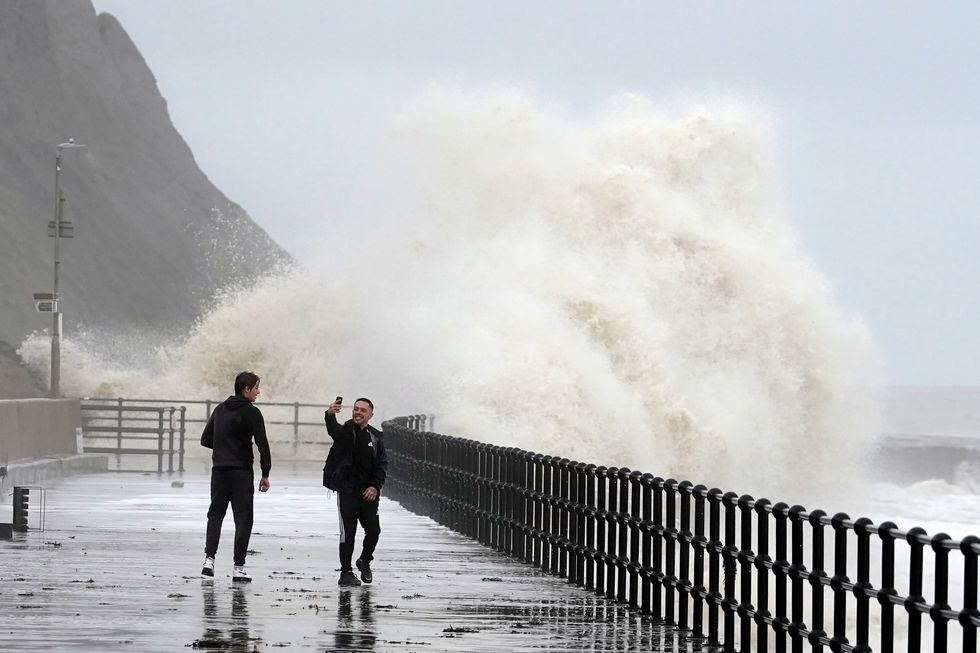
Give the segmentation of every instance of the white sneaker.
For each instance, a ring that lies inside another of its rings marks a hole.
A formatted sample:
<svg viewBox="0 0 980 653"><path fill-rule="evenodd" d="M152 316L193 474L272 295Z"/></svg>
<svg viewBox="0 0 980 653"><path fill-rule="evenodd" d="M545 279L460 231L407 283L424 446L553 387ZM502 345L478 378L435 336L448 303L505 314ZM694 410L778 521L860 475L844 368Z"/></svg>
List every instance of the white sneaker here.
<svg viewBox="0 0 980 653"><path fill-rule="evenodd" d="M206 557L204 563L202 567L201 574L204 576L214 577L214 569L215 559L212 557Z"/></svg>
<svg viewBox="0 0 980 653"><path fill-rule="evenodd" d="M233 573L233 578L232 578L234 582L251 582L252 578L247 572L244 566L235 565Z"/></svg>

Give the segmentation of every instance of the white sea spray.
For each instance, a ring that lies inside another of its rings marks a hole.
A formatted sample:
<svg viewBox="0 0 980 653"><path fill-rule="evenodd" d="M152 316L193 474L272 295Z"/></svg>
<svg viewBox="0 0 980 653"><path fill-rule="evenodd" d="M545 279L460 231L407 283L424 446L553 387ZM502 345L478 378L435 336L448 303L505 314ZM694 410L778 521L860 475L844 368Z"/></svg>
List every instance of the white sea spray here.
<svg viewBox="0 0 980 653"><path fill-rule="evenodd" d="M190 333L163 340L131 334L66 334L62 386L75 395L226 397L235 372L249 368L262 375L264 400L324 402L336 395L373 397L383 416L423 412L436 414L438 431L600 464L617 465L749 493L818 493L848 478L847 465L860 460L878 431L877 368L872 340L860 319L840 309L824 278L801 250L780 202L767 118L751 107L730 101L679 110L666 110L643 98L624 95L590 118L573 118L516 90L477 94L435 89L403 110L391 131L389 169L379 173L377 202L347 226L322 234L323 258L223 295ZM21 346L21 354L41 372L45 365L45 337L36 335Z"/></svg>

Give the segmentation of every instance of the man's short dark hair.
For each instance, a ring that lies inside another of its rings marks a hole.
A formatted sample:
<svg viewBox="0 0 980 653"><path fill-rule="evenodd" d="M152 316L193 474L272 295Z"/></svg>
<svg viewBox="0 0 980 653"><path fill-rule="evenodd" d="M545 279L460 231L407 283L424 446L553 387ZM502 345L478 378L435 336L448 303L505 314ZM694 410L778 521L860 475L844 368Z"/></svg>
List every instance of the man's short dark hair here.
<svg viewBox="0 0 980 653"><path fill-rule="evenodd" d="M240 395L245 388L253 388L261 379L255 374L249 371L243 371L237 375L234 386L236 395Z"/></svg>
<svg viewBox="0 0 980 653"><path fill-rule="evenodd" d="M374 406L373 402L369 399L364 397L361 397L357 399L356 398L355 402L362 401L368 404L373 412Z"/></svg>

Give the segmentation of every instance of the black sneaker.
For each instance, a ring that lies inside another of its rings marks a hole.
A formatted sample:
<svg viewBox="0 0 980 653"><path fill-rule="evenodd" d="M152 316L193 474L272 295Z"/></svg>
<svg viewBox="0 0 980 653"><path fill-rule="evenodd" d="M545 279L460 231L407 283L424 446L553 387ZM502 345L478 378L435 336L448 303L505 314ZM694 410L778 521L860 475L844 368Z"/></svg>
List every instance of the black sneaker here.
<svg viewBox="0 0 980 653"><path fill-rule="evenodd" d="M339 578L338 585L343 586L361 586L361 581L357 579L352 570L342 570Z"/></svg>
<svg viewBox="0 0 980 653"><path fill-rule="evenodd" d="M369 584L373 582L373 577L369 562L360 559L356 560L356 565L360 572L361 580L365 583Z"/></svg>

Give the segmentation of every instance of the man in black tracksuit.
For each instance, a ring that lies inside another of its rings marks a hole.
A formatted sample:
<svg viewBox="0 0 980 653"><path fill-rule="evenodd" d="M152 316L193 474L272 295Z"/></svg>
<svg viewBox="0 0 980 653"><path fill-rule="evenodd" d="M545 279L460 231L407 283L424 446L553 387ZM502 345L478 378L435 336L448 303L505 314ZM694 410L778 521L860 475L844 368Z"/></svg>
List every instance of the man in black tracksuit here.
<svg viewBox="0 0 980 653"><path fill-rule="evenodd" d="M338 510L340 517L340 552L341 572L339 584L343 586L355 586L360 584L352 569L351 562L358 521L364 529L362 552L356 563L364 583L372 583L373 577L370 566L380 533L378 510L380 492L386 479L387 459L382 432L369 425L373 412L373 404L369 399L360 398L355 401L351 419L340 426L336 417L342 406L339 397L325 412L325 425L333 442L324 466L323 475L324 486L337 492Z"/></svg>
<svg viewBox="0 0 980 653"><path fill-rule="evenodd" d="M219 542L222 523L230 500L235 523L233 581L246 582L251 580L244 566L253 523L254 474L252 440L260 452L261 479L258 488L262 492L268 491L271 456L262 413L253 405L259 393L260 378L251 372L242 372L235 379L235 393L215 408L202 433L201 444L212 450L211 501L208 513L205 554L206 558L202 570L204 576L214 576L214 560Z"/></svg>

